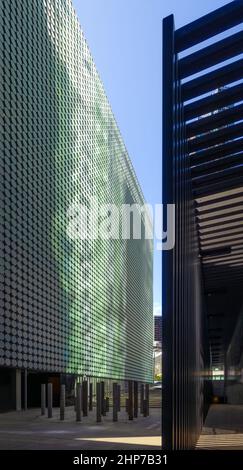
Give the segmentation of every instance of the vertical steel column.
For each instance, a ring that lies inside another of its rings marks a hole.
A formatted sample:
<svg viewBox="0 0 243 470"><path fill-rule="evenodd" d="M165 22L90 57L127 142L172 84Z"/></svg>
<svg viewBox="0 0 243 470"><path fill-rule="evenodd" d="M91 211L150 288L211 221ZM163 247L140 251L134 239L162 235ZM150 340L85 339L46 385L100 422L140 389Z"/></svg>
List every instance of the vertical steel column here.
<svg viewBox="0 0 243 470"><path fill-rule="evenodd" d="M28 380L27 369L25 369L24 372L24 410L26 411L28 407Z"/></svg>
<svg viewBox="0 0 243 470"><path fill-rule="evenodd" d="M137 418L138 416L138 382L134 381L134 418Z"/></svg>
<svg viewBox="0 0 243 470"><path fill-rule="evenodd" d="M89 386L89 411L92 411L93 409L93 385L90 381Z"/></svg>
<svg viewBox="0 0 243 470"><path fill-rule="evenodd" d="M144 384L141 384L140 387L140 413L143 414L144 410Z"/></svg>
<svg viewBox="0 0 243 470"><path fill-rule="evenodd" d="M74 382L73 397L73 403L74 411L76 414L76 406L77 390L77 386L76 377L74 377Z"/></svg>
<svg viewBox="0 0 243 470"><path fill-rule="evenodd" d="M41 384L41 415L45 415L46 407L46 384Z"/></svg>
<svg viewBox="0 0 243 470"><path fill-rule="evenodd" d="M101 414L102 416L101 410L102 402L101 397L102 399L101 383L97 382L96 387L96 420L97 422L101 422Z"/></svg>
<svg viewBox="0 0 243 470"><path fill-rule="evenodd" d="M145 393L146 409L146 416L149 416L149 384L146 384L145 387Z"/></svg>
<svg viewBox="0 0 243 470"><path fill-rule="evenodd" d="M121 388L120 384L117 384L117 408L120 413L121 410Z"/></svg>
<svg viewBox="0 0 243 470"><path fill-rule="evenodd" d="M104 417L106 413L105 406L105 384L103 380L101 383L101 413Z"/></svg>
<svg viewBox="0 0 243 470"><path fill-rule="evenodd" d="M82 388L81 383L77 383L76 388L76 421L79 422L81 421L82 417L81 418L82 402Z"/></svg>
<svg viewBox="0 0 243 470"><path fill-rule="evenodd" d="M146 417L147 417L147 402L145 398L143 401L143 416Z"/></svg>
<svg viewBox="0 0 243 470"><path fill-rule="evenodd" d="M48 418L52 418L53 404L53 387L52 383L48 383Z"/></svg>
<svg viewBox="0 0 243 470"><path fill-rule="evenodd" d="M174 274L174 263L173 250L164 250L162 256L162 272L163 282L162 286L163 306L163 323L162 334L163 354L162 358L164 387L162 405L162 440L164 449L174 449L174 388L173 384L174 376L174 354L173 350L174 344L174 284L173 280ZM173 14L163 20L163 203L165 208L167 204L174 204L174 163L173 159L174 131L173 115L174 107L174 25Z"/></svg>
<svg viewBox="0 0 243 470"><path fill-rule="evenodd" d="M224 403L227 404L227 389L228 373L228 368L227 353L225 353L224 358Z"/></svg>
<svg viewBox="0 0 243 470"><path fill-rule="evenodd" d="M65 384L63 384L61 385L60 396L60 420L64 420L65 416Z"/></svg>
<svg viewBox="0 0 243 470"><path fill-rule="evenodd" d="M16 411L21 411L22 406L21 399L21 369L16 369L15 372L15 398Z"/></svg>
<svg viewBox="0 0 243 470"><path fill-rule="evenodd" d="M117 383L113 383L113 421L116 422L118 421L118 387Z"/></svg>
<svg viewBox="0 0 243 470"><path fill-rule="evenodd" d="M173 403L176 418L175 435L174 434L176 448L181 448L182 426L182 421L181 416L184 408L182 396L183 387L182 382L182 359L183 355L181 349L183 340L181 328L183 323L182 318L183 307L182 298L184 287L184 273L182 274L184 264L183 260L184 252L182 248L183 226L184 220L182 220L182 210L183 203L181 191L182 185L181 157L180 140L180 123L178 79L178 63L176 54L174 54L174 138L173 145L174 149L174 153L173 157L174 161L174 201L176 205L176 235L174 255L174 313L174 351L175 357L174 366L175 370L174 403Z"/></svg>
<svg viewBox="0 0 243 470"><path fill-rule="evenodd" d="M83 416L85 416L85 418L88 414L88 384L87 380L84 380L82 383L82 402Z"/></svg>
<svg viewBox="0 0 243 470"><path fill-rule="evenodd" d="M128 416L129 420L133 420L133 381L128 381Z"/></svg>

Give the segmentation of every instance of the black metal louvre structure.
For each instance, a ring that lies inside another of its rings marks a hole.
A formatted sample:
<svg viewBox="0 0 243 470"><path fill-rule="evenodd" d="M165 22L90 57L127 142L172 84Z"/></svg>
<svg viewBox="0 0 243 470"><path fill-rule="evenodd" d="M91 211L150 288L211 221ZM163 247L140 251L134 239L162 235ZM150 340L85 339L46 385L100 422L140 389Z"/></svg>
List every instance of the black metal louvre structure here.
<svg viewBox="0 0 243 470"><path fill-rule="evenodd" d="M243 278L243 124L243 61L241 55L243 51L243 0L231 3L175 31L173 14L163 20L163 204L176 204L176 242L173 250L163 252L163 391L162 422L163 448L168 449L191 449L196 445L207 410L208 382L205 378L211 366L223 366L228 343L233 332L240 306L243 300L242 292Z"/></svg>

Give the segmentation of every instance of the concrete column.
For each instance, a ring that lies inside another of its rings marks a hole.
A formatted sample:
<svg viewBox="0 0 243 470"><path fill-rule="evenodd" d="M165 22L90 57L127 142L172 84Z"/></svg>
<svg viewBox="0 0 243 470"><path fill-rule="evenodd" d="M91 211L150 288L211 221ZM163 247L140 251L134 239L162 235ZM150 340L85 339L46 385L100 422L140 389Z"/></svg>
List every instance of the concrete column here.
<svg viewBox="0 0 243 470"><path fill-rule="evenodd" d="M76 388L76 421L79 422L81 421L81 417L82 403L82 390L81 383L77 383Z"/></svg>
<svg viewBox="0 0 243 470"><path fill-rule="evenodd" d="M96 389L96 420L97 422L101 422L101 410L102 402L101 397L102 399L101 387L101 383L97 382Z"/></svg>
<svg viewBox="0 0 243 470"><path fill-rule="evenodd" d="M130 380L128 383L128 416L129 420L133 420L133 381Z"/></svg>
<svg viewBox="0 0 243 470"><path fill-rule="evenodd" d="M16 401L15 399L16 407L16 411L21 411L22 407L21 398L21 369L16 369L16 378L15 382L16 390Z"/></svg>
<svg viewBox="0 0 243 470"><path fill-rule="evenodd" d="M84 380L82 383L82 400L83 416L87 416L88 414L88 384L87 380Z"/></svg>
<svg viewBox="0 0 243 470"><path fill-rule="evenodd" d="M45 415L46 407L46 384L41 384L41 415Z"/></svg>
<svg viewBox="0 0 243 470"><path fill-rule="evenodd" d="M27 373L27 369L25 369L24 372L24 408L25 412L27 410L28 402L28 386Z"/></svg>
<svg viewBox="0 0 243 470"><path fill-rule="evenodd" d="M137 418L138 416L138 382L134 381L134 418Z"/></svg>
<svg viewBox="0 0 243 470"><path fill-rule="evenodd" d="M107 412L109 412L109 397L106 397L105 401L106 411Z"/></svg>
<svg viewBox="0 0 243 470"><path fill-rule="evenodd" d="M91 383L89 383L89 411L92 411L93 409L93 384Z"/></svg>
<svg viewBox="0 0 243 470"><path fill-rule="evenodd" d="M53 404L53 387L52 383L48 383L48 418L52 418Z"/></svg>
<svg viewBox="0 0 243 470"><path fill-rule="evenodd" d="M63 384L61 385L60 396L60 420L64 420L65 416L65 384Z"/></svg>
<svg viewBox="0 0 243 470"><path fill-rule="evenodd" d="M143 406L144 408L144 384L141 384L140 389L140 412L142 415L144 411Z"/></svg>
<svg viewBox="0 0 243 470"><path fill-rule="evenodd" d="M118 420L118 387L117 383L113 383L113 422L117 422Z"/></svg>

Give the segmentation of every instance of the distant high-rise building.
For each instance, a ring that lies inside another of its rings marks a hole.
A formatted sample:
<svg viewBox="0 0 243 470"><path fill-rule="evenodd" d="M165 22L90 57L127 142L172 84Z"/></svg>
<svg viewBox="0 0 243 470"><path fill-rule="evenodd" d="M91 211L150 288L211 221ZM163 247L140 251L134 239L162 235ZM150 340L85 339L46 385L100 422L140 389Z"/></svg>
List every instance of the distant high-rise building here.
<svg viewBox="0 0 243 470"><path fill-rule="evenodd" d="M154 319L154 341L158 342L162 342L162 316L155 316Z"/></svg>

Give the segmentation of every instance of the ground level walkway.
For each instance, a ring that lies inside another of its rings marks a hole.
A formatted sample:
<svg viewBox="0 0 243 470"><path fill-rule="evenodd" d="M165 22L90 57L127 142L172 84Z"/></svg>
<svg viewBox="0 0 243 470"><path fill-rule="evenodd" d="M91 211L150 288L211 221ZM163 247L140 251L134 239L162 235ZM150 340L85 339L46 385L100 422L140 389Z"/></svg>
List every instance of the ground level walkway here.
<svg viewBox="0 0 243 470"><path fill-rule="evenodd" d="M216 405L212 405L207 416L203 430L198 442L197 447L198 449L225 450L238 449L243 450L243 405L235 405L220 404Z"/></svg>
<svg viewBox="0 0 243 470"><path fill-rule="evenodd" d="M145 419L142 415L130 422L124 410L119 413L119 421L113 424L112 417L112 410L102 419L102 423L96 423L95 415L95 411L89 413L89 416L82 418L82 422L78 423L75 420L75 415L73 407L67 407L65 421L60 421L59 416L59 409L54 409L52 418L48 419L47 416L40 416L40 409L32 409L25 411L4 413L0 414L0 449L10 450L17 449L37 450L40 449L63 450L71 449L83 450L90 449L94 450L105 449L116 449L120 450L125 449L159 449L161 446L161 409L154 408L150 410L150 416Z"/></svg>

